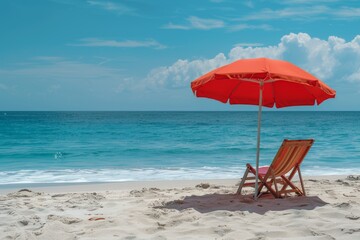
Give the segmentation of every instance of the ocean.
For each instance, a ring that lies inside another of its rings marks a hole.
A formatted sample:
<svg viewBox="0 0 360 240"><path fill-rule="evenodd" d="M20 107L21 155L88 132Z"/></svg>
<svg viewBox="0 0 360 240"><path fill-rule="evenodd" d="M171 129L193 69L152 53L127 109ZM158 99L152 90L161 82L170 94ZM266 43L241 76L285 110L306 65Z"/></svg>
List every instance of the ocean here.
<svg viewBox="0 0 360 240"><path fill-rule="evenodd" d="M239 112L0 112L0 184L61 183L132 181L141 180L196 179L217 179L240 178L244 171L246 163L254 164L256 153L257 112ZM260 165L270 164L283 139L299 139L314 138L315 142L302 165L302 174L308 175L360 174L360 112L326 112L264 111L262 117Z"/></svg>

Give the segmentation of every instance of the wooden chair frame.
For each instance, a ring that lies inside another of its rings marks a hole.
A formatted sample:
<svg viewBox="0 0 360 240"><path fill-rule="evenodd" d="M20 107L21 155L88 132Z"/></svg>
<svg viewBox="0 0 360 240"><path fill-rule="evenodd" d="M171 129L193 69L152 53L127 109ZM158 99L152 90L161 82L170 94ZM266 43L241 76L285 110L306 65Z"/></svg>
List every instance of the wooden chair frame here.
<svg viewBox="0 0 360 240"><path fill-rule="evenodd" d="M279 198L286 196L290 193L294 193L300 196L305 196L306 194L300 169L300 165L310 149L314 141L313 139L305 140L289 140L285 139L278 151L272 163L268 168L266 174L258 174L259 182L258 197L262 194L261 190L265 187L275 198ZM255 180L256 170L248 163L246 170L236 193L241 195L241 191L243 187L254 187L256 182L246 182L249 181ZM301 186L301 189L296 186L292 181L297 172ZM284 150L287 146L288 151ZM287 176L286 176L289 172L291 173ZM247 176L251 174L254 176Z"/></svg>

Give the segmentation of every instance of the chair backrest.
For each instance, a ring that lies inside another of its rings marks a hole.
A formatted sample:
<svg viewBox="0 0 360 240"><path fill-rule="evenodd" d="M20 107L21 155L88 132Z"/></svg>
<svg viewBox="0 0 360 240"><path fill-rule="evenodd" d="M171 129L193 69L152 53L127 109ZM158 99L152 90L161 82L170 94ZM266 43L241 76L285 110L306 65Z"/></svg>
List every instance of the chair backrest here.
<svg viewBox="0 0 360 240"><path fill-rule="evenodd" d="M282 144L277 153L271 165L271 167L275 176L279 176L284 175L294 168L295 166L299 166L302 162L306 155L310 149L314 141L313 139L301 140L289 140L285 139Z"/></svg>

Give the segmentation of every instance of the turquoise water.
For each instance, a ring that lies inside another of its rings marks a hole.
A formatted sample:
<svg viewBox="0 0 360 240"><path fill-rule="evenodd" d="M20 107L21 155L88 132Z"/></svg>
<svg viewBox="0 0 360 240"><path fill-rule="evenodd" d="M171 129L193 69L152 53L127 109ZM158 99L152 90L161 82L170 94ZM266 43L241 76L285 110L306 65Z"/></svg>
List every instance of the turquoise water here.
<svg viewBox="0 0 360 240"><path fill-rule="evenodd" d="M256 150L257 112L0 112L0 184L25 183L90 182L140 180L223 178L236 178L242 175L246 162L254 163ZM263 113L261 137L261 164L269 164L284 138L293 139L315 138L315 143L302 165L304 175L343 174L360 174L360 112L294 112L272 111Z"/></svg>

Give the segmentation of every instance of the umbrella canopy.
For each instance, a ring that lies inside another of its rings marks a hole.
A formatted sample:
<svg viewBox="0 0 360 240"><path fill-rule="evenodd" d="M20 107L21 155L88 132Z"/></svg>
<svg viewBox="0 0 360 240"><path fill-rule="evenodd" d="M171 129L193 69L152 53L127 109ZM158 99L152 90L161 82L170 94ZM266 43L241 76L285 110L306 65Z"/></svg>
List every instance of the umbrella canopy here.
<svg viewBox="0 0 360 240"><path fill-rule="evenodd" d="M211 71L191 82L191 86L192 90L197 97L204 97L214 99L224 103L237 104L259 105L257 143L256 166L255 199L257 198L258 180L258 175L260 140L261 112L263 106L272 108L274 105L278 108L293 106L299 106L320 104L327 99L335 97L336 91L332 89L320 80L314 76L300 68L286 61L263 58L258 58L254 59L242 59L216 69Z"/></svg>
<svg viewBox="0 0 360 240"><path fill-rule="evenodd" d="M196 96L210 98L220 101L224 103L228 102L231 104L242 104L259 105L259 87L263 82L263 95L262 106L271 107L275 106L279 108L291 106L309 105L320 104L326 99L335 97L336 92L311 74L292 64L285 61L262 58L254 59L242 59L216 69L198 78L191 83L191 87Z"/></svg>

